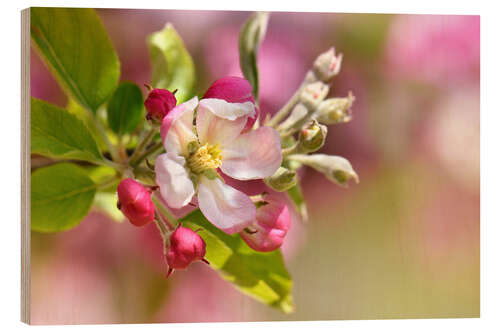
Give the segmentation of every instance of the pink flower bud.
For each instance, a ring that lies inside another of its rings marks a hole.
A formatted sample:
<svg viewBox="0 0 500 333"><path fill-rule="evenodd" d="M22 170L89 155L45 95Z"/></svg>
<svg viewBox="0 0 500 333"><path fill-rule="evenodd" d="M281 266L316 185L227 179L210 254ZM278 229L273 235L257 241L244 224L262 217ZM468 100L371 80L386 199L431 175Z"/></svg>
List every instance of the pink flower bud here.
<svg viewBox="0 0 500 333"><path fill-rule="evenodd" d="M170 244L166 256L167 263L169 267L169 271L167 277L171 274L174 269L184 269L192 262L200 260L208 263L204 258L206 251L206 245L203 239L194 231L186 227L178 226L170 237Z"/></svg>
<svg viewBox="0 0 500 333"><path fill-rule="evenodd" d="M255 104L255 100L252 94L252 88L249 82L243 78L231 76L227 76L216 80L208 89L203 97L204 98L213 98L222 99L230 103L242 103L250 101ZM254 117L248 119L244 131L251 129L256 120L259 116L260 112L258 108L254 108L256 112Z"/></svg>
<svg viewBox="0 0 500 333"><path fill-rule="evenodd" d="M262 252L267 252L275 250L281 246L286 235L290 227L290 214L288 208L285 203L272 196L269 195L265 197L265 204L257 209L256 221L242 232L240 234L243 240L254 250Z"/></svg>
<svg viewBox="0 0 500 333"><path fill-rule="evenodd" d="M147 110L147 119L153 120L160 121L166 116L168 112L176 106L177 101L173 93L167 90L163 89L152 89L144 103Z"/></svg>
<svg viewBox="0 0 500 333"><path fill-rule="evenodd" d="M141 184L130 178L126 178L118 186L117 190L118 196L118 207L121 211L128 219L130 222L136 226L142 226L154 220L154 205L151 199L151 193Z"/></svg>

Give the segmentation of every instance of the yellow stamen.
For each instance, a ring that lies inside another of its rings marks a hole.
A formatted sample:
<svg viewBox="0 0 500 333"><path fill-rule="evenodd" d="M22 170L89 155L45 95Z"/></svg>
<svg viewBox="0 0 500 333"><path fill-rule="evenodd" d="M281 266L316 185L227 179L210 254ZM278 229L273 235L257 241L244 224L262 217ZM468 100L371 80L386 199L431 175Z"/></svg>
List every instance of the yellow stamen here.
<svg viewBox="0 0 500 333"><path fill-rule="evenodd" d="M218 168L222 164L222 160L221 149L219 148L219 144L215 145L211 145L207 143L205 145L201 146L189 157L187 162L190 169L193 173L199 174L208 169L214 169Z"/></svg>

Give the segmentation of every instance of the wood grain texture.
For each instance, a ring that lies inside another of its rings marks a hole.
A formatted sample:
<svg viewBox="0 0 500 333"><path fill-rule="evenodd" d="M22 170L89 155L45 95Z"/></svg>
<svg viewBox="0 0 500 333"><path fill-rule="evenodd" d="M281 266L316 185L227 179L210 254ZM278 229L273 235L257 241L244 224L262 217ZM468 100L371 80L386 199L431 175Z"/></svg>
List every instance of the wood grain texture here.
<svg viewBox="0 0 500 333"><path fill-rule="evenodd" d="M30 245L31 241L30 232L30 135L30 36L30 8L21 11L21 43L22 47L21 54L22 59L21 64L21 248L21 321L30 325L30 298L31 294L30 281Z"/></svg>

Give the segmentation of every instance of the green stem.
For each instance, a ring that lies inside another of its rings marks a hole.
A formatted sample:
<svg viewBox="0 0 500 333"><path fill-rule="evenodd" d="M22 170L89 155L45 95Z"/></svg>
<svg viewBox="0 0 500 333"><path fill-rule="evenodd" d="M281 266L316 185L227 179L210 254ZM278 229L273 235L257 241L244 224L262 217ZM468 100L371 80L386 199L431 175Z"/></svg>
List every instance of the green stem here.
<svg viewBox="0 0 500 333"><path fill-rule="evenodd" d="M168 235L169 231L163 222L159 214L156 214L156 218L155 221L159 230L162 235L163 238L166 239L168 238Z"/></svg>
<svg viewBox="0 0 500 333"><path fill-rule="evenodd" d="M158 142L149 148L141 154L134 160L136 161L131 161L130 164L134 167L138 165L147 157L155 152L159 149L163 147L162 142Z"/></svg>
<svg viewBox="0 0 500 333"><path fill-rule="evenodd" d="M298 89L287 103L270 119L266 125L272 127L276 127L290 112L294 106L298 103L301 91L302 91L302 86L304 85L301 85L299 89Z"/></svg>
<svg viewBox="0 0 500 333"><path fill-rule="evenodd" d="M104 158L104 160L102 161L95 161L96 164L103 166L109 167L119 171L122 169L123 169L123 165L114 162L108 159Z"/></svg>
<svg viewBox="0 0 500 333"><path fill-rule="evenodd" d="M173 228L178 224L178 221L170 211L165 206L159 197L158 198L159 194L156 192L152 195L152 199L156 207L163 216L167 219L167 223L171 224L169 226Z"/></svg>
<svg viewBox="0 0 500 333"><path fill-rule="evenodd" d="M152 126L148 133L147 133L139 143L134 151L134 153L130 156L129 161L130 164L133 165L136 163L137 158L141 155L144 149L149 143L157 131L157 126Z"/></svg>
<svg viewBox="0 0 500 333"><path fill-rule="evenodd" d="M119 182L119 177L117 176L113 176L105 181L96 185L97 189L99 190L103 190L111 186L117 182L118 180Z"/></svg>
<svg viewBox="0 0 500 333"><path fill-rule="evenodd" d="M295 154L299 152L299 146L298 142L293 145L293 146L286 148L282 149L282 156L284 157L290 155Z"/></svg>
<svg viewBox="0 0 500 333"><path fill-rule="evenodd" d="M315 81L316 79L312 71L310 69L306 75L303 81L297 90L287 103L267 122L266 126L274 127L275 128L280 122L286 118L286 117L297 103L298 103L300 99L300 95L306 85Z"/></svg>
<svg viewBox="0 0 500 333"><path fill-rule="evenodd" d="M117 153L121 161L125 162L127 159L128 158L125 146L123 139L123 135L121 134L119 134L117 140Z"/></svg>
<svg viewBox="0 0 500 333"><path fill-rule="evenodd" d="M115 148L109 140L109 139L101 123L97 118L95 114L91 111L87 111L90 113L92 121L93 121L98 132L104 141L110 153L111 157L114 162L119 161L119 160L116 149Z"/></svg>
<svg viewBox="0 0 500 333"><path fill-rule="evenodd" d="M299 161L297 162L303 163L307 165L308 165L307 162L309 162L309 155L301 154L292 154L287 156L287 158L290 160Z"/></svg>
<svg viewBox="0 0 500 333"><path fill-rule="evenodd" d="M161 215L155 212L156 217L154 221L159 231L163 241L163 253L164 257L167 253L167 250L170 244L169 237L169 230L166 228L164 223L162 222Z"/></svg>

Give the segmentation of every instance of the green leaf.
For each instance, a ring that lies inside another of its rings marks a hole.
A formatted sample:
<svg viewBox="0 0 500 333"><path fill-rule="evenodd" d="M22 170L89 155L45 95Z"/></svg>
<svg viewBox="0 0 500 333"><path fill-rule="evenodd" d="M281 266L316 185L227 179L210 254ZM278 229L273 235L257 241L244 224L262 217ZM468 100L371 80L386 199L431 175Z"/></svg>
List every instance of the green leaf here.
<svg viewBox="0 0 500 333"><path fill-rule="evenodd" d="M96 123L95 118L98 118L99 110L96 117L91 113L86 110L79 104L70 97L67 104L65 108L68 112L74 115L84 123L89 130L96 141L97 145L102 152L107 151L107 147L108 148L104 139L99 133Z"/></svg>
<svg viewBox="0 0 500 333"><path fill-rule="evenodd" d="M293 203L295 208L299 214L302 220L305 222L308 220L308 213L306 203L303 196L300 183L297 183L296 185L287 191L288 194Z"/></svg>
<svg viewBox="0 0 500 333"><path fill-rule="evenodd" d="M292 288L292 282L289 274L284 264L280 250L266 253L254 251L246 245L239 235L228 235L212 225L202 214L198 209L180 220L183 225L194 230L202 228L199 234L205 241L207 246L206 259L210 262L210 266L216 270L223 278L232 283L241 291L263 303L281 310L286 313L292 312L294 308L291 292Z"/></svg>
<svg viewBox="0 0 500 333"><path fill-rule="evenodd" d="M99 163L103 158L91 133L82 121L74 115L65 110L37 99L31 98L31 153L35 153L49 157L81 160Z"/></svg>
<svg viewBox="0 0 500 333"><path fill-rule="evenodd" d="M66 93L86 109L95 112L111 95L117 85L120 74L120 66L118 58L102 23L94 10L85 8L44 8L36 7L31 9L31 35L34 45L52 73Z"/></svg>
<svg viewBox="0 0 500 333"><path fill-rule="evenodd" d="M108 123L110 128L117 134L121 135L126 133L130 133L135 130L143 118L143 98L141 90L136 84L129 82L123 82L118 87L112 96L108 104L107 113L108 111Z"/></svg>
<svg viewBox="0 0 500 333"><path fill-rule="evenodd" d="M240 66L242 72L253 88L253 94L256 100L258 100L259 84L259 78L257 64L257 57L258 49L265 36L266 31L269 18L269 13L263 12L257 12L252 15L242 28L239 35L239 44Z"/></svg>
<svg viewBox="0 0 500 333"><path fill-rule="evenodd" d="M35 231L44 232L56 232L69 229L77 225L87 214L92 204L96 190L96 184L89 178L84 170L74 164L68 163L61 163L47 167L38 169L31 174L31 229Z"/></svg>
<svg viewBox="0 0 500 333"><path fill-rule="evenodd" d="M180 36L171 24L167 23L163 29L150 35L148 41L152 65L152 86L155 88L160 88L172 91L178 89L176 96L179 103L183 102L192 96L195 82L195 69L193 61Z"/></svg>
<svg viewBox="0 0 500 333"><path fill-rule="evenodd" d="M115 183L108 186L101 185L108 183L112 178L116 178L118 172L114 168L105 166L99 166L91 165L89 166L85 166L84 169L89 177L93 182L97 184L101 184L99 191L111 192L112 193L116 191L118 185L118 181Z"/></svg>

